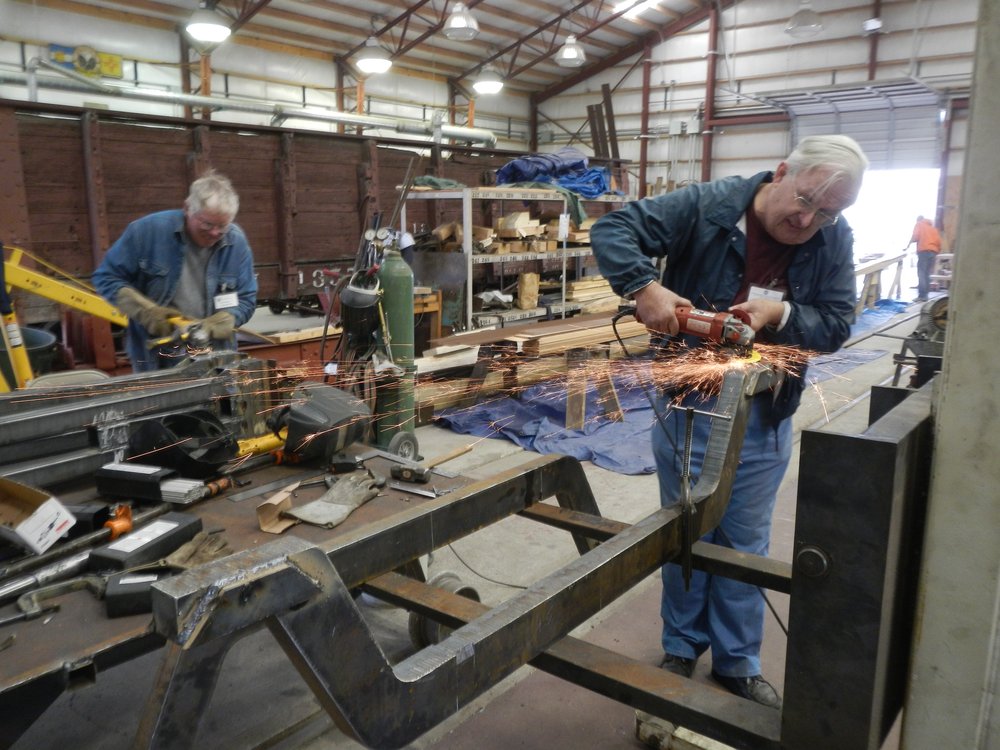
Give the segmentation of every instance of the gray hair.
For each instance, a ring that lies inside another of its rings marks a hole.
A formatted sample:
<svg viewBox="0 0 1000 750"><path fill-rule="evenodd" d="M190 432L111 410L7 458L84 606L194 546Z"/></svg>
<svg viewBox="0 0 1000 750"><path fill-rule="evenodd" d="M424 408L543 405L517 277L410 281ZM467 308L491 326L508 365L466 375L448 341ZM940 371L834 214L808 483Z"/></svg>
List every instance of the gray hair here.
<svg viewBox="0 0 1000 750"><path fill-rule="evenodd" d="M185 201L185 206L191 214L204 210L229 216L234 219L239 209L239 198L228 178L210 170L191 184L188 196Z"/></svg>
<svg viewBox="0 0 1000 750"><path fill-rule="evenodd" d="M869 165L869 161L856 141L848 136L842 135L822 135L804 137L785 161L790 174L794 175L821 168L831 171L831 175L826 184L827 187L840 180L846 180L853 186L860 185L865 171Z"/></svg>

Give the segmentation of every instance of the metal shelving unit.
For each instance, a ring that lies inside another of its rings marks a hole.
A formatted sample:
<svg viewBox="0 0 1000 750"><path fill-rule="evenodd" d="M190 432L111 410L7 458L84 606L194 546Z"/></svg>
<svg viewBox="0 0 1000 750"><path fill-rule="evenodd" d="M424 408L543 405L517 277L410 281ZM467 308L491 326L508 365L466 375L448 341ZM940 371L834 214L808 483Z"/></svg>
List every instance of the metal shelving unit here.
<svg viewBox="0 0 1000 750"><path fill-rule="evenodd" d="M462 204L463 252L466 258L466 325L471 331L475 318L472 301L473 293L473 265L555 259L557 253L474 254L472 234L472 206L474 200L515 201L554 201L562 203L562 213L567 213L566 198L561 192L554 190L515 188L463 188L446 190L411 191L401 207L400 216L401 227L407 227L406 203L413 200L460 200ZM581 258L591 254L590 246L569 247L564 239L558 254L562 262L562 283L561 304L549 306L552 311L558 310L560 315L579 310L580 306L566 303L566 261L570 258ZM502 315L492 311L483 314L501 318L506 321L525 320L539 316L531 311L507 311ZM588 202L622 203L625 199L618 196L602 196L595 199L584 199Z"/></svg>

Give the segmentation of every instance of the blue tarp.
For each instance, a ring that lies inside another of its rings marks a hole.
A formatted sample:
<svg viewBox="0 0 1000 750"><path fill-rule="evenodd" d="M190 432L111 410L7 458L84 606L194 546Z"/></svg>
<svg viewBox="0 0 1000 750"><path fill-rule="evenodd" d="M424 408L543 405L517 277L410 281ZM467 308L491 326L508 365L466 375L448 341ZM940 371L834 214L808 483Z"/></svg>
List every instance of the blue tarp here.
<svg viewBox="0 0 1000 750"><path fill-rule="evenodd" d="M891 321L894 316L907 310L910 304L899 300L881 299L876 301L874 308L865 308L858 317L851 330L851 339L875 330Z"/></svg>
<svg viewBox="0 0 1000 750"><path fill-rule="evenodd" d="M583 152L571 147L565 147L552 154L538 153L514 159L497 170L496 177L497 185L519 185L523 183L554 184L587 198L595 198L610 192L610 184L607 168L588 168L588 158Z"/></svg>
<svg viewBox="0 0 1000 750"><path fill-rule="evenodd" d="M565 429L566 386L565 379L532 386L516 397L497 398L465 409L454 408L443 411L437 419L438 423L459 433L485 437L504 437L526 449L543 454L558 453L569 455L615 472L626 474L646 474L655 472L649 433L655 418L650 405L639 384L636 374L621 374L613 378L625 418L623 422L613 422L603 415L599 405L596 389L588 387L586 397L586 418L583 430L569 430ZM637 372L642 372L647 368L637 368Z"/></svg>
<svg viewBox="0 0 1000 750"><path fill-rule="evenodd" d="M548 181L561 175L582 173L588 166L587 156L580 151L571 147L565 147L552 154L538 153L514 159L497 170L497 184L504 184L537 180Z"/></svg>
<svg viewBox="0 0 1000 750"><path fill-rule="evenodd" d="M650 433L657 420L641 385L648 377L648 362L637 357L635 368L616 374L613 379L624 415L624 422L613 422L602 414L595 387L588 387L586 395L586 417L583 430L565 429L566 401L566 382L563 378L530 387L515 397L499 397L468 408L452 408L443 411L435 420L441 425L459 433L483 437L504 437L525 449L543 454L558 453L572 456L581 461L589 461L604 469L630 475L654 473L655 469ZM857 366L886 355L886 350L846 350L817 357L810 362L806 377L808 382L814 384L842 374Z"/></svg>

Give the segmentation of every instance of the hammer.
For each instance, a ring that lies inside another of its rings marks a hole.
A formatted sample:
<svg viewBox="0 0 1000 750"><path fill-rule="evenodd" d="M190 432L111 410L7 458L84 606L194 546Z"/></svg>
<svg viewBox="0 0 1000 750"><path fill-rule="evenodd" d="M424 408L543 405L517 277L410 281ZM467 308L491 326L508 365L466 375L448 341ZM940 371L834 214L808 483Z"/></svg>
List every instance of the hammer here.
<svg viewBox="0 0 1000 750"><path fill-rule="evenodd" d="M473 445L469 444L455 449L440 456L434 458L422 464L396 464L391 467L391 476L395 479L408 482L421 483L427 483L430 478L432 468L465 454L471 450Z"/></svg>

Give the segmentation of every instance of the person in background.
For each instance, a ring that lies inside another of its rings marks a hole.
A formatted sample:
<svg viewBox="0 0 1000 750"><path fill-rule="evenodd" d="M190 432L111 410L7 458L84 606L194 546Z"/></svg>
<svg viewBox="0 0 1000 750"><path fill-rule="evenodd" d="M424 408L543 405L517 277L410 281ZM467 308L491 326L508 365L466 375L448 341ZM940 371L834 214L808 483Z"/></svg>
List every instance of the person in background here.
<svg viewBox="0 0 1000 750"><path fill-rule="evenodd" d="M233 223L239 208L239 199L229 179L211 170L192 183L183 208L156 212L132 222L109 250L92 277L96 290L129 318L125 347L135 373L173 366L184 356L178 343L149 349L149 340L172 336L176 329L170 318L181 317L197 321L216 349L236 349L235 329L249 320L255 310L257 289L252 252L242 228Z"/></svg>
<svg viewBox="0 0 1000 750"><path fill-rule="evenodd" d="M910 240L905 249L916 242L918 281L918 295L914 302L927 302L930 289L930 277L934 267L936 258L941 251L941 235L931 221L922 216L918 216Z"/></svg>
<svg viewBox="0 0 1000 750"><path fill-rule="evenodd" d="M868 161L857 143L844 135L806 137L775 170L748 177L729 177L634 202L600 218L591 229L591 244L601 271L617 293L636 301L636 315L662 344L679 332L675 309L687 305L706 310L746 310L757 340L828 353L839 349L849 336L856 298L852 231L840 213L856 201ZM680 566L670 563L662 567L663 668L686 677L692 676L698 657L711 648L713 678L733 694L779 709L781 696L762 675L760 659L765 601L758 587L696 570L686 591ZM702 539L754 555L767 555L776 495L791 457L792 419L804 387L804 370L774 391L754 397L728 507L719 526ZM663 430L654 426L653 444L663 507L679 502L685 434L684 410L669 410ZM691 454L692 478L699 475L711 426L708 418L696 416ZM715 401L696 393L682 403L711 411ZM672 396L662 394L659 408L664 414ZM666 258L663 274L657 273L656 259ZM688 345L704 345L704 340L691 338Z"/></svg>

